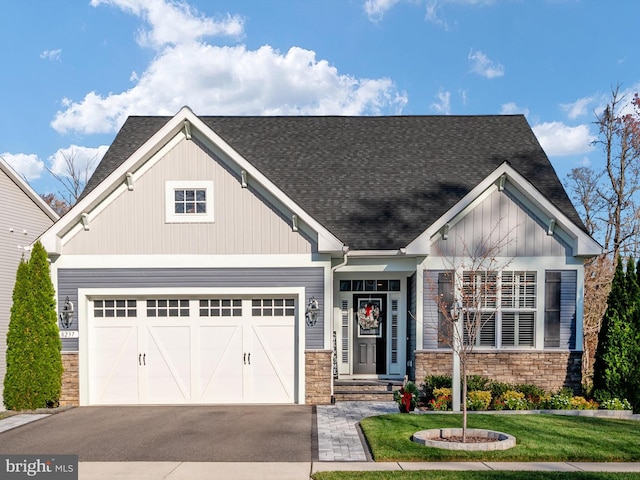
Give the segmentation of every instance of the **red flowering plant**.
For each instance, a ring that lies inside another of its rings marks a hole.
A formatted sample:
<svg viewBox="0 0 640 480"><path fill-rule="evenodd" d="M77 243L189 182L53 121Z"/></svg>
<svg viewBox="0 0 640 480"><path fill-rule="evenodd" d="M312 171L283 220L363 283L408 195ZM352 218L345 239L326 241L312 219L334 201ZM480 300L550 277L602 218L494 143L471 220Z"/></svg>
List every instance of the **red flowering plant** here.
<svg viewBox="0 0 640 480"><path fill-rule="evenodd" d="M408 381L405 385L398 390L394 390L394 400L398 403L400 411L403 413L407 413L414 410L416 408L418 400L418 395L419 391L417 387L414 382Z"/></svg>

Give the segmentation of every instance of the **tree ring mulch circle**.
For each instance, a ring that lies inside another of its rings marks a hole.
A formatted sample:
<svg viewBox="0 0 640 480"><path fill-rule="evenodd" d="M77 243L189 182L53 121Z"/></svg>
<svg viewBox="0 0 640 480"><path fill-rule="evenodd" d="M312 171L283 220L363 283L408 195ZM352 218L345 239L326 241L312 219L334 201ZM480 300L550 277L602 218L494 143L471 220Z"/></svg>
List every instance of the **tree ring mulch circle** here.
<svg viewBox="0 0 640 480"><path fill-rule="evenodd" d="M462 428L443 428L418 431L412 436L411 440L417 443L430 447L452 450L473 451L487 451L506 450L512 448L516 445L516 440L514 436L501 432L482 429L467 429L466 434L467 442L462 443Z"/></svg>

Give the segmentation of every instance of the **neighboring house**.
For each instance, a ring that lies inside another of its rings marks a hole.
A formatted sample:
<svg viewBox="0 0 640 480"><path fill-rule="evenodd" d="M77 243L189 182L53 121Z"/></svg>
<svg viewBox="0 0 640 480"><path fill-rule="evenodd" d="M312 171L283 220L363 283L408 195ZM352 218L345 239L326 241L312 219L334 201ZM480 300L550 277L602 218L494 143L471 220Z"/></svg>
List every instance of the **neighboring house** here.
<svg viewBox="0 0 640 480"><path fill-rule="evenodd" d="M57 220L58 216L26 182L0 156L0 191L3 197L3 204L0 210L0 380L4 380L6 369L6 338L9 324L13 290L15 282L17 268L21 258L29 256L28 247L48 228ZM0 383L0 395L3 389L4 382ZM2 402L0 409L4 408Z"/></svg>
<svg viewBox="0 0 640 480"><path fill-rule="evenodd" d="M335 377L341 379L422 379L426 374L451 372L451 351L438 343L437 281L449 270L447 258L494 230L513 235L504 257L512 259L506 272L498 272L504 298L496 317L482 332L473 370L501 380L523 381L551 388L579 385L582 348L583 260L600 252L600 246L589 237L547 158L523 116L278 117L198 117L187 106L173 117L130 117L122 127L75 207L41 237L50 257L60 306L68 299L76 307L70 328L62 330L66 373L64 402L81 404L330 403ZM358 310L380 313L376 327L372 315L358 319Z"/></svg>

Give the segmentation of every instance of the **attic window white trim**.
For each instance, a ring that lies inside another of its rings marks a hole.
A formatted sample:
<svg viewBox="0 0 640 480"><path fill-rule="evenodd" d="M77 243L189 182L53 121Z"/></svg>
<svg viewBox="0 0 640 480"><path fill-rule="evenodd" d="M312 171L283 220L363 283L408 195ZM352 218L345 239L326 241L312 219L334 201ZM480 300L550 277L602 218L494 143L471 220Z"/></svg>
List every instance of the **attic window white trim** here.
<svg viewBox="0 0 640 480"><path fill-rule="evenodd" d="M165 219L166 223L214 223L213 181L165 181Z"/></svg>

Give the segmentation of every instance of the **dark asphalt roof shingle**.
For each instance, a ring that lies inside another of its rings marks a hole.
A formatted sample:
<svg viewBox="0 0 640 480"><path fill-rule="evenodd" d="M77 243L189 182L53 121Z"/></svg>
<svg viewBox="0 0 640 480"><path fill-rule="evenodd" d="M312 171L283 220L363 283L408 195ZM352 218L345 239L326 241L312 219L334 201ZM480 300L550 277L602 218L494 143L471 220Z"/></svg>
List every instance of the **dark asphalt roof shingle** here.
<svg viewBox="0 0 640 480"><path fill-rule="evenodd" d="M290 117L226 117L200 116L201 120L313 217L353 250L397 249L407 245L499 166L506 161L577 225L585 228L524 116L490 116ZM172 117L130 117L125 123L87 185L83 195L92 190Z"/></svg>

